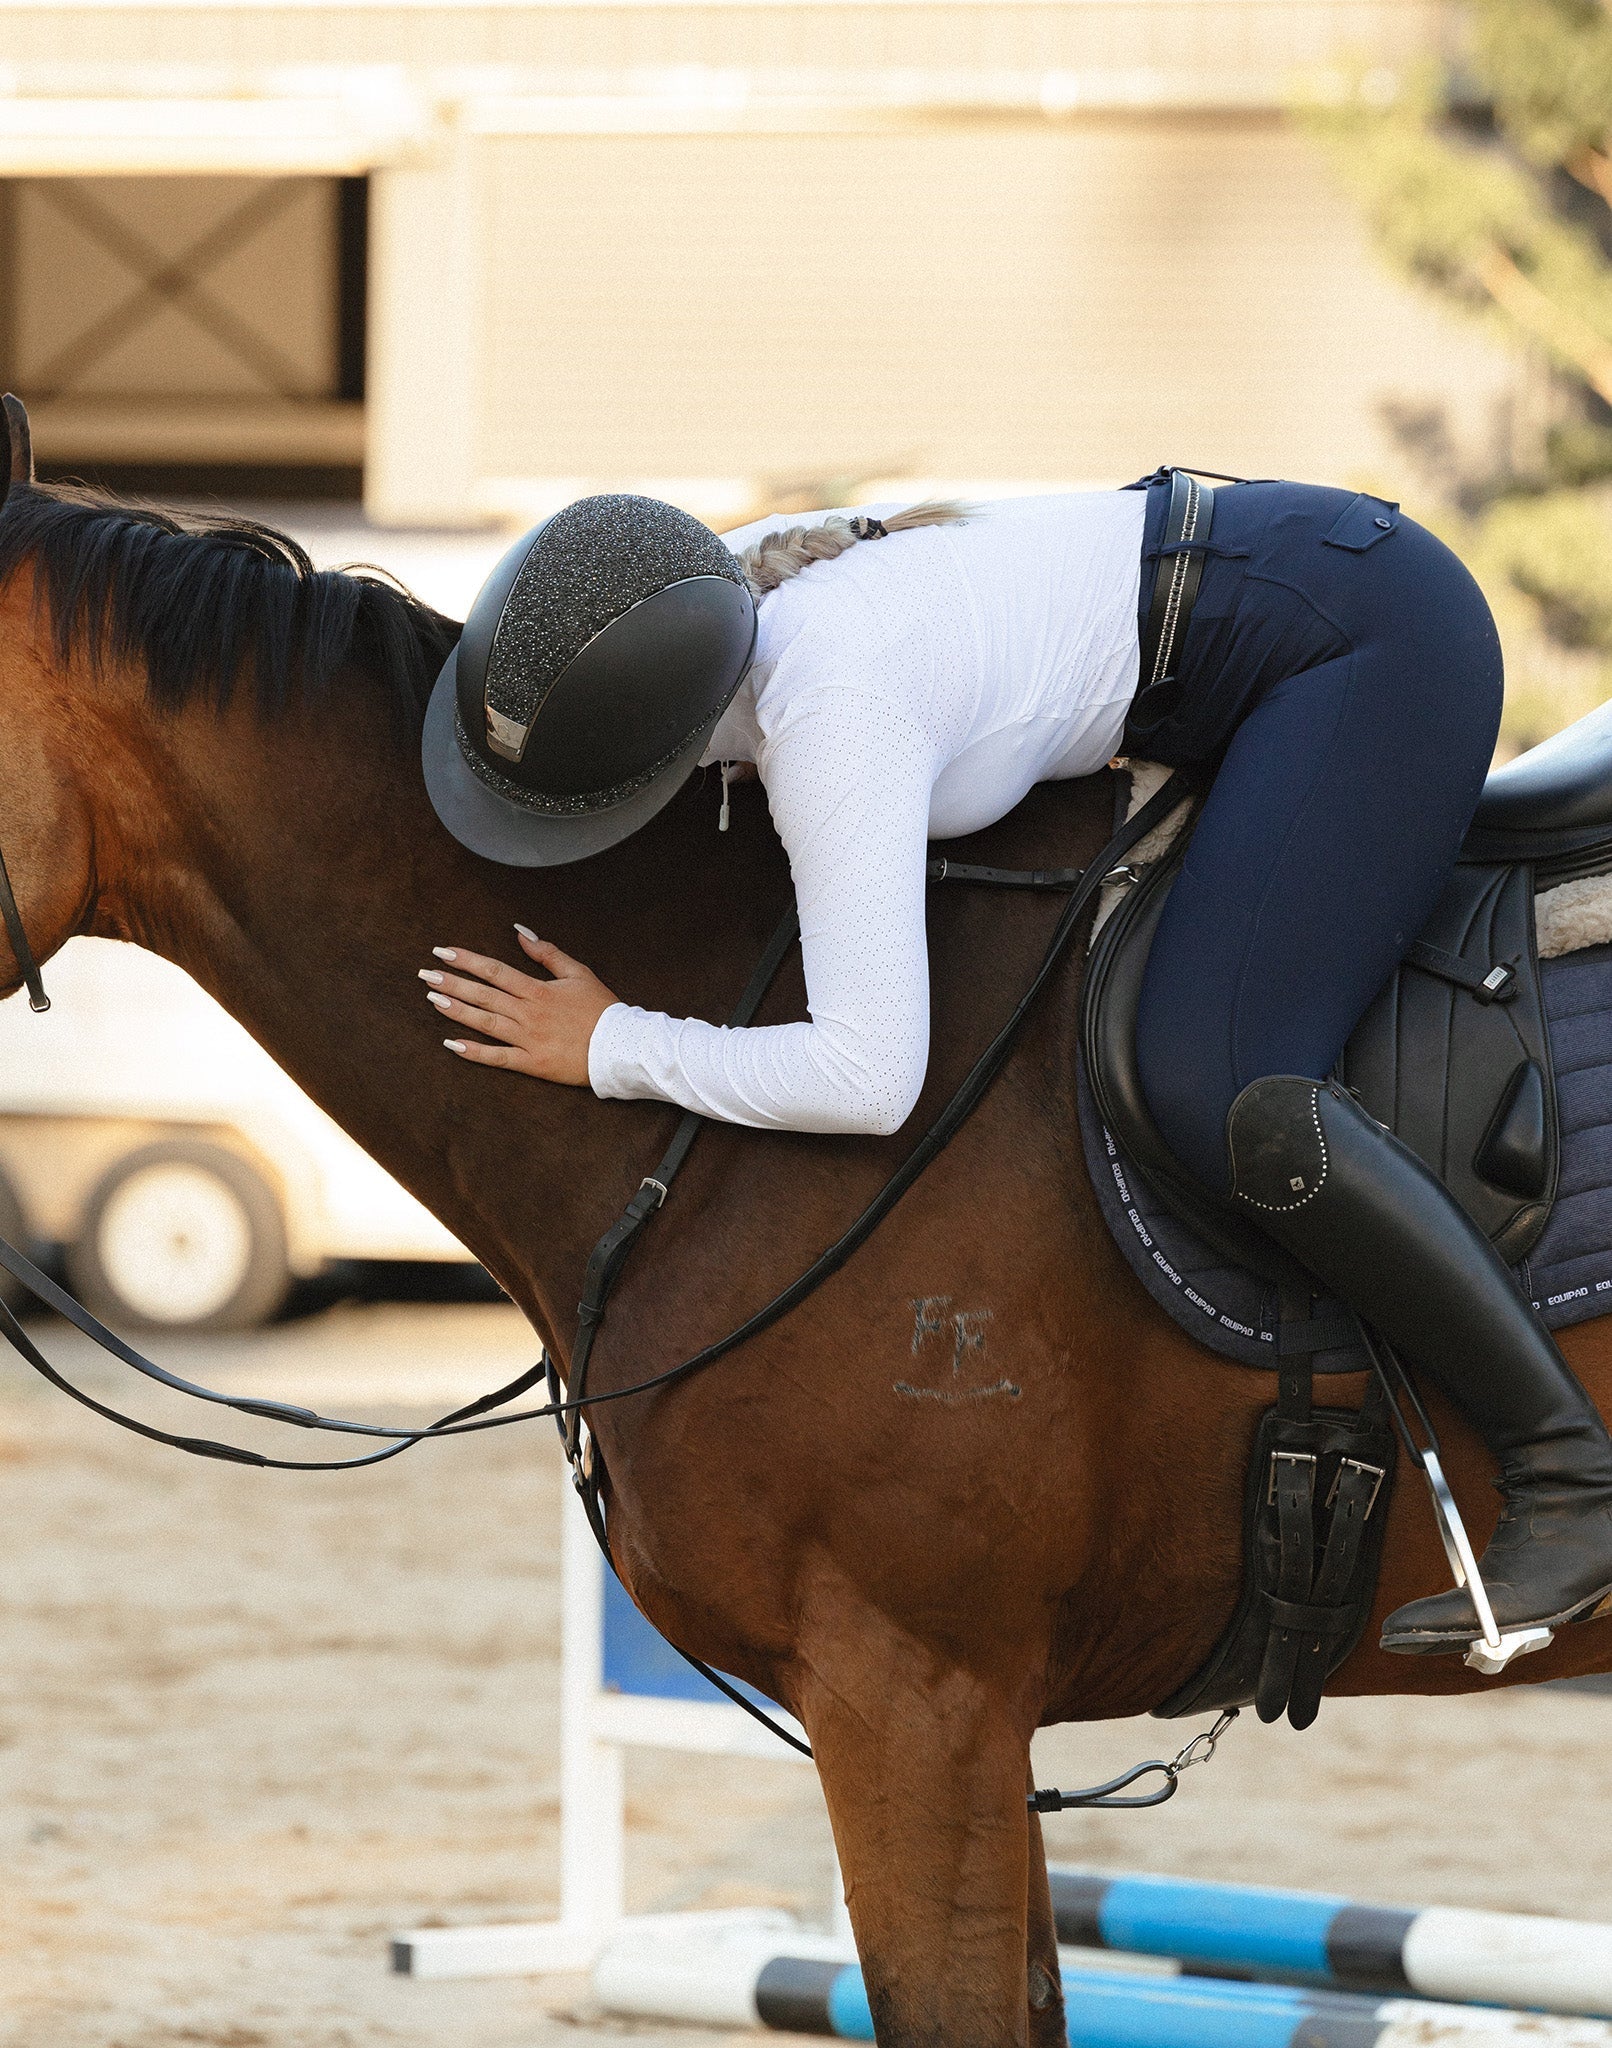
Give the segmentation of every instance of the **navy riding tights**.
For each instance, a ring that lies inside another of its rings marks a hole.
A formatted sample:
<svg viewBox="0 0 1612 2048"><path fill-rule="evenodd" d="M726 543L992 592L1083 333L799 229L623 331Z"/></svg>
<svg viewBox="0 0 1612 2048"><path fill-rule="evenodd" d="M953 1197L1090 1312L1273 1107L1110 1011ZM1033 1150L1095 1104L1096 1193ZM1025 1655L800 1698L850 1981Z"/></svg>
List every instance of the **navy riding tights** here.
<svg viewBox="0 0 1612 2048"><path fill-rule="evenodd" d="M1217 1192L1229 1188L1224 1129L1231 1102L1250 1081L1276 1073L1325 1078L1355 1024L1431 913L1471 819L1496 742L1502 690L1502 658L1489 608L1471 576L1442 542L1380 501L1316 487L1275 483L1223 487L1216 496L1210 556L1181 655L1175 717L1129 740L1133 752L1182 763L1226 747L1159 927L1145 979L1137 1031L1141 1078L1157 1124L1181 1161Z"/></svg>

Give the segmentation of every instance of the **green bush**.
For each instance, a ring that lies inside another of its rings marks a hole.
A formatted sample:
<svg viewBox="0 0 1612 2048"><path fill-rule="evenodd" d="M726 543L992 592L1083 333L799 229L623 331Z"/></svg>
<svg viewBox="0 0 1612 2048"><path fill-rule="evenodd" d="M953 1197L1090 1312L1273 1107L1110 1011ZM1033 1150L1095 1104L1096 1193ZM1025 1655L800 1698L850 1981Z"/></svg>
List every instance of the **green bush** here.
<svg viewBox="0 0 1612 2048"><path fill-rule="evenodd" d="M1599 0L1471 0L1455 17L1462 33L1451 58L1398 79L1364 68L1340 93L1307 105L1302 116L1359 200L1381 252L1401 273L1487 327L1536 379L1547 379L1549 426L1526 448L1475 463L1437 415L1402 406L1390 417L1427 502L1407 504L1461 552L1490 596L1507 647L1507 739L1512 746L1531 744L1612 694L1612 17Z"/></svg>

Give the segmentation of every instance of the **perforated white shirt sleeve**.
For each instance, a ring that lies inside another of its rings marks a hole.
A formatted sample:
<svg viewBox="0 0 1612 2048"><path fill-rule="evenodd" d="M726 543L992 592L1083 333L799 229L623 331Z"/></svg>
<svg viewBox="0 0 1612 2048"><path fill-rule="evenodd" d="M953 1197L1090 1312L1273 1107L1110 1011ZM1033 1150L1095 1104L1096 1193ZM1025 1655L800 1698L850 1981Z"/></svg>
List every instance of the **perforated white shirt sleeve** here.
<svg viewBox="0 0 1612 2048"><path fill-rule="evenodd" d="M863 691L826 685L803 694L760 750L758 762L775 825L789 856L800 914L810 1022L733 1029L617 1004L603 1014L589 1044L590 1082L600 1097L664 1099L720 1119L756 1127L884 1136L900 1128L918 1098L928 1059L929 994L925 918L925 866L929 807L936 769L934 739Z"/></svg>

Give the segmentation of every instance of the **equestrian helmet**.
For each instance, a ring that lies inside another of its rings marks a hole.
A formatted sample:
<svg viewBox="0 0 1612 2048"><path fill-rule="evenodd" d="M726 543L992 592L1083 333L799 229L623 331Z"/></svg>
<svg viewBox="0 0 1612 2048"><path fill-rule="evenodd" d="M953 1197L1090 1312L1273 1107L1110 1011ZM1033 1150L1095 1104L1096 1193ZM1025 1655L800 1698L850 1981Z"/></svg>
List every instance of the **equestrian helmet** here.
<svg viewBox="0 0 1612 2048"><path fill-rule="evenodd" d="M428 793L439 820L468 849L503 864L534 867L569 863L617 844L655 816L685 782L749 667L755 645L756 609L735 557L708 527L671 504L636 495L608 494L578 500L524 535L504 556L479 592L430 698L423 735L423 764Z"/></svg>

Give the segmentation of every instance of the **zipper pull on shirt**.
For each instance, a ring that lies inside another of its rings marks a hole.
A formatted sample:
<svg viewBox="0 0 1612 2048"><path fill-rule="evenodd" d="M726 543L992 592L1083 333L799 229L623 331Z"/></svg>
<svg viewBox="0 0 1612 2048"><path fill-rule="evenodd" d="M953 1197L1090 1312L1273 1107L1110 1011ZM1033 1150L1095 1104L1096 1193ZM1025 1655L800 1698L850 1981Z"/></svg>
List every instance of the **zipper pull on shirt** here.
<svg viewBox="0 0 1612 2048"><path fill-rule="evenodd" d="M724 833L729 830L730 820L729 784L730 771L733 765L730 761L724 760L719 763L721 786L721 799L719 812L718 831Z"/></svg>

